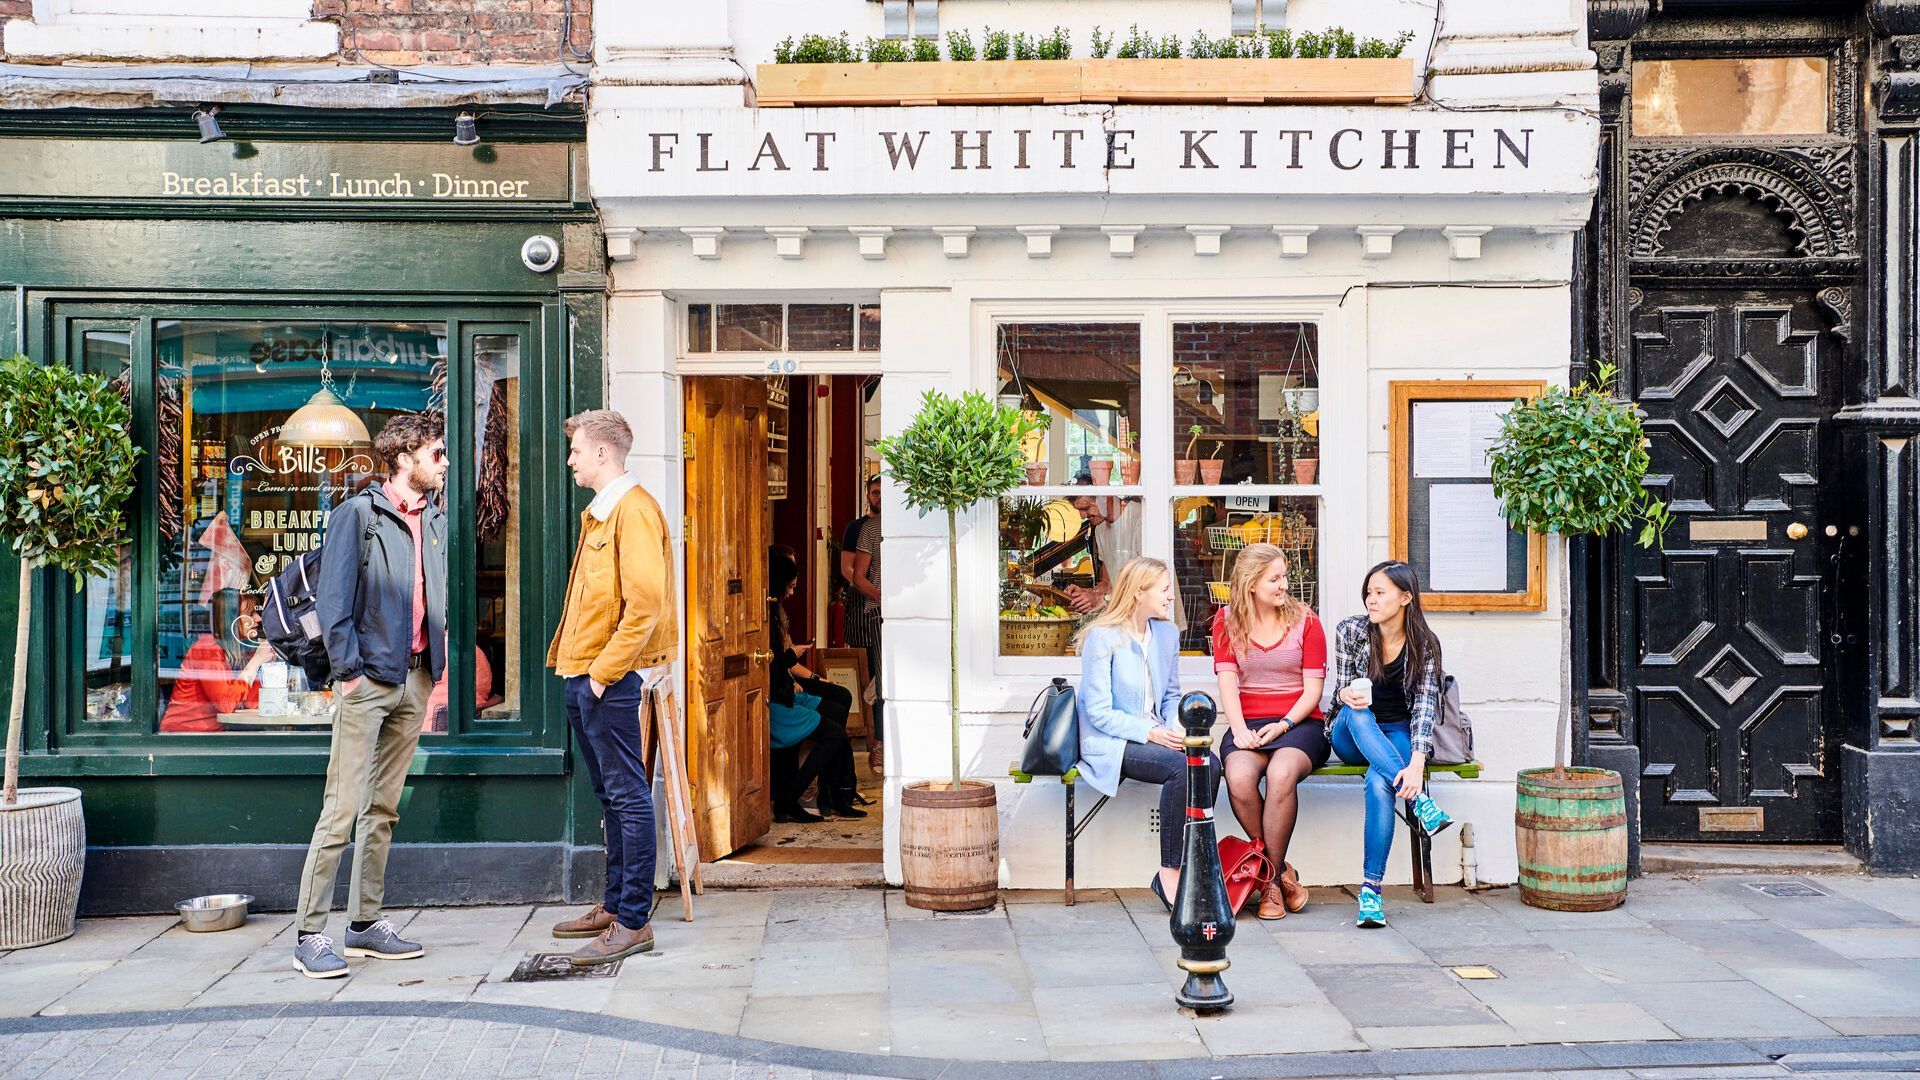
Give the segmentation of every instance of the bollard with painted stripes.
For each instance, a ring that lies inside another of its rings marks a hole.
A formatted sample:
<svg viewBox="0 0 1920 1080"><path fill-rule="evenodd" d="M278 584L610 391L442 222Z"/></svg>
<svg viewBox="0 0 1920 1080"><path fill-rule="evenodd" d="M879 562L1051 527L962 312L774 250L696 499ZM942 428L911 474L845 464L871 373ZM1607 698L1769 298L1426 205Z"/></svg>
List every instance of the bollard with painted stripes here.
<svg viewBox="0 0 1920 1080"><path fill-rule="evenodd" d="M1180 1004L1201 1012L1219 1011L1232 1005L1234 999L1220 975L1230 966L1225 951L1234 934L1235 918L1228 899L1217 847L1208 760L1216 708L1211 696L1195 691L1182 697L1179 713L1185 734L1188 774L1188 802L1182 870L1170 923L1171 935L1182 950L1178 965L1189 974L1175 998Z"/></svg>

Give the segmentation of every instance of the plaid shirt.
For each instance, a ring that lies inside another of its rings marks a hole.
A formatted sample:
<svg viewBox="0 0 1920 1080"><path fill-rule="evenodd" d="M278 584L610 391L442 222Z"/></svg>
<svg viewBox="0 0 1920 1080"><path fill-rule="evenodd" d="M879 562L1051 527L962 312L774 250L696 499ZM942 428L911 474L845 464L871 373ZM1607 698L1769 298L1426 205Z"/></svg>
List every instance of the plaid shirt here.
<svg viewBox="0 0 1920 1080"><path fill-rule="evenodd" d="M1331 677L1332 692L1336 700L1341 691L1356 678L1368 677L1370 669L1370 641L1368 620L1363 614L1343 619L1336 628ZM1409 702L1411 750L1430 756L1434 748L1433 732L1441 700L1441 680L1438 664L1429 659L1425 671L1421 672Z"/></svg>

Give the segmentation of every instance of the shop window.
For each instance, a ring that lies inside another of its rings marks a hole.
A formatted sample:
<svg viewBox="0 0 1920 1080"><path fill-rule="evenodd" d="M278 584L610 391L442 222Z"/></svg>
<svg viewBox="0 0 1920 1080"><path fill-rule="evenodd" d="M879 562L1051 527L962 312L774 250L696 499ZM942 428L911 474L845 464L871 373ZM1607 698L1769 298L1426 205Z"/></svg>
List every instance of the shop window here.
<svg viewBox="0 0 1920 1080"><path fill-rule="evenodd" d="M880 344L880 307L876 304L832 303L758 304L720 304L699 303L686 305L688 354L756 352L832 353L879 350Z"/></svg>
<svg viewBox="0 0 1920 1080"><path fill-rule="evenodd" d="M1228 601L1229 582L1236 557L1251 543L1268 543L1281 547L1289 567L1289 591L1309 607L1320 608L1318 500L1310 497L1263 495L1208 496L1190 495L1173 499L1173 562L1184 620L1181 643L1183 653L1210 652L1209 633L1216 610Z"/></svg>
<svg viewBox="0 0 1920 1080"><path fill-rule="evenodd" d="M1172 417L1175 485L1257 484L1264 485L1312 484L1317 478L1319 401L1316 328L1311 324L1283 322L1181 322L1173 325Z"/></svg>
<svg viewBox="0 0 1920 1080"><path fill-rule="evenodd" d="M84 587L84 638L82 643L86 693L82 729L127 723L133 716L135 538L129 523L118 546L117 569L111 575L90 577ZM117 328L80 331L82 369L107 378L132 408L131 330ZM178 490L177 478L170 478Z"/></svg>
<svg viewBox="0 0 1920 1080"><path fill-rule="evenodd" d="M474 377L474 477L475 639L472 674L476 716L485 721L511 720L521 716L521 648L523 631L516 581L522 561L521 530L518 494L521 482L520 418L522 350L519 334L482 334L473 336L471 349ZM426 730L442 733L450 728L445 683L437 689Z"/></svg>
<svg viewBox="0 0 1920 1080"><path fill-rule="evenodd" d="M1089 494L1067 496L1025 495L1004 497L999 503L999 649L1002 656L1072 656L1072 640L1087 615L1105 599L1112 577L1130 559L1142 553L1142 508L1140 498Z"/></svg>
<svg viewBox="0 0 1920 1080"><path fill-rule="evenodd" d="M1829 63L1825 57L1794 57L1730 58L1636 61L1632 66L1632 132L1637 136L1824 134L1830 127Z"/></svg>
<svg viewBox="0 0 1920 1080"><path fill-rule="evenodd" d="M1029 485L1136 485L1140 483L1141 329L1136 323L1060 322L1002 323L995 328L999 396L1033 415L1046 415L1050 425L1025 447Z"/></svg>
<svg viewBox="0 0 1920 1080"><path fill-rule="evenodd" d="M371 445L386 420L399 413L444 408L446 329L438 323L338 324L311 322L163 321L155 324L157 440L156 472L170 478L159 485L157 590L158 730L164 733L255 732L326 728L331 720L331 694L306 684L297 667L282 666L259 634L259 605L266 584L299 555L318 546L332 510L385 472Z"/></svg>

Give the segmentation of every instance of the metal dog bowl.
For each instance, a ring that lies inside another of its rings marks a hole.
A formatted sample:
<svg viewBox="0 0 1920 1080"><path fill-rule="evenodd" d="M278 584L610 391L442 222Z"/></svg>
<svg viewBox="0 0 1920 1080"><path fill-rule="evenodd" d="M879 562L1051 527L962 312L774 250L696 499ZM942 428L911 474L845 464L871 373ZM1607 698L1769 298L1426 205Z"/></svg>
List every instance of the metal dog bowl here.
<svg viewBox="0 0 1920 1080"><path fill-rule="evenodd" d="M186 929L192 932L210 932L228 930L243 925L247 918L249 905L255 898L247 894L218 894L193 898L175 904L176 908Z"/></svg>

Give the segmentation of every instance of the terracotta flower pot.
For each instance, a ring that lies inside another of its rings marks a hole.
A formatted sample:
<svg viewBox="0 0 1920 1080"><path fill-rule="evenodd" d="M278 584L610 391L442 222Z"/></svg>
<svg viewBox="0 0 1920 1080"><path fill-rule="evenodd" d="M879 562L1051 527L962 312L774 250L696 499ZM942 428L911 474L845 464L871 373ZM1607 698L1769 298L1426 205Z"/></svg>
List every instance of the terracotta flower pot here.
<svg viewBox="0 0 1920 1080"><path fill-rule="evenodd" d="M1196 459L1177 459L1174 465L1174 478L1176 484L1191 485L1196 483L1199 463Z"/></svg>
<svg viewBox="0 0 1920 1080"><path fill-rule="evenodd" d="M1200 481L1203 485L1214 485L1220 483L1225 463L1216 459L1209 459L1198 462Z"/></svg>
<svg viewBox="0 0 1920 1080"><path fill-rule="evenodd" d="M1047 484L1048 462L1032 462L1025 465L1026 484L1037 486Z"/></svg>
<svg viewBox="0 0 1920 1080"><path fill-rule="evenodd" d="M1317 478L1317 458L1298 458L1293 463L1293 470L1295 483L1303 485L1310 485L1315 483Z"/></svg>
<svg viewBox="0 0 1920 1080"><path fill-rule="evenodd" d="M1096 459L1089 462L1089 470L1094 486L1104 486L1110 484L1113 465L1112 460Z"/></svg>
<svg viewBox="0 0 1920 1080"><path fill-rule="evenodd" d="M1123 485L1135 485L1139 483L1141 472L1141 462L1136 459L1121 462L1120 471Z"/></svg>

